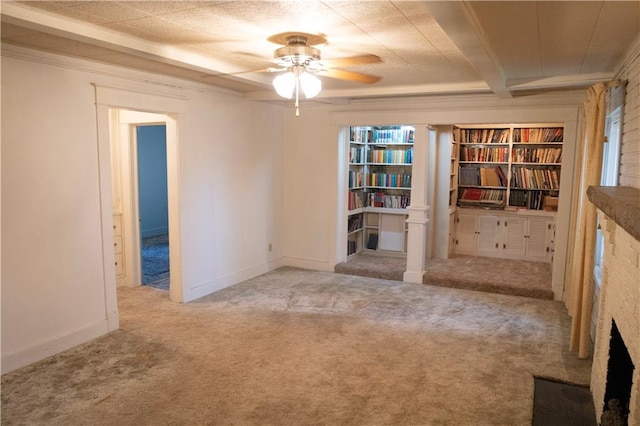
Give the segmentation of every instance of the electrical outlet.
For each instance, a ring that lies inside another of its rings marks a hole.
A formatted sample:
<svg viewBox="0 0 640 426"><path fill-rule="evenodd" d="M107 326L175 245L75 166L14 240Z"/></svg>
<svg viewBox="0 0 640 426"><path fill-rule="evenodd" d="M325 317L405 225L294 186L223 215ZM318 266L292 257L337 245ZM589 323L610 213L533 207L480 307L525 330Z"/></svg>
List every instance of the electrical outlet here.
<svg viewBox="0 0 640 426"><path fill-rule="evenodd" d="M272 245L270 242L268 245L268 251L271 252L272 252Z"/></svg>

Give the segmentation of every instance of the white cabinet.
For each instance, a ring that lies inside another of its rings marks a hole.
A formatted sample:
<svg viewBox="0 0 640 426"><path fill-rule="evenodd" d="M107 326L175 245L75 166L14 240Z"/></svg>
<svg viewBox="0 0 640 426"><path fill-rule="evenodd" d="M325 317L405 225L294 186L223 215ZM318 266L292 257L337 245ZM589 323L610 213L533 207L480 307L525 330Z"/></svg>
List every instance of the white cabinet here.
<svg viewBox="0 0 640 426"><path fill-rule="evenodd" d="M370 250L397 253L406 253L407 241L407 227L406 222L408 214L396 212L390 209L369 209L364 215L365 249Z"/></svg>
<svg viewBox="0 0 640 426"><path fill-rule="evenodd" d="M502 241L502 248L505 257L516 258L525 256L527 249L527 227L528 219L520 217L509 216L503 220Z"/></svg>
<svg viewBox="0 0 640 426"><path fill-rule="evenodd" d="M488 215L490 216L478 216L477 233L477 243L476 250L478 255L491 256L497 255L499 249L500 219L496 216Z"/></svg>
<svg viewBox="0 0 640 426"><path fill-rule="evenodd" d="M124 271L124 255L123 244L122 221L122 214L113 214L113 234L115 262L116 275L116 279L119 286L125 274Z"/></svg>
<svg viewBox="0 0 640 426"><path fill-rule="evenodd" d="M533 258L539 259L547 261L551 261L553 256L554 242L555 224L553 220L542 218L530 218L529 220L527 236L527 255Z"/></svg>
<svg viewBox="0 0 640 426"><path fill-rule="evenodd" d="M455 219L454 246L454 253L460 254L476 255L477 231L478 215L457 214Z"/></svg>
<svg viewBox="0 0 640 426"><path fill-rule="evenodd" d="M454 253L459 254L490 256L498 255L499 245L500 220L497 216L469 214L460 213L456 215L455 224Z"/></svg>
<svg viewBox="0 0 640 426"><path fill-rule="evenodd" d="M499 212L492 213L458 212L455 221L454 253L460 254L551 262L553 251L554 225L555 221L554 216L529 216L522 214Z"/></svg>

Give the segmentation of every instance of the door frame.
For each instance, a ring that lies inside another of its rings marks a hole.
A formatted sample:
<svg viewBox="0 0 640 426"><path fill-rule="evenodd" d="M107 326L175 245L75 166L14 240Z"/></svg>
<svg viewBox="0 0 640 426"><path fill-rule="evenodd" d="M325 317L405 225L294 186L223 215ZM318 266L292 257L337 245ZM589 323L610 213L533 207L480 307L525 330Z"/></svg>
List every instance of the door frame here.
<svg viewBox="0 0 640 426"><path fill-rule="evenodd" d="M112 185L120 183L120 188L125 187L124 182L120 182L111 175L119 167L112 167L111 153L113 139L119 139L119 121L120 111L126 110L142 114L154 114L153 122L159 121L157 115L161 115L167 131L167 176L170 253L170 300L176 302L184 302L184 292L182 282L181 242L179 196L179 129L178 122L183 120L188 103L184 97L171 93L162 93L162 90L155 93L148 93L92 83L95 90L99 170L101 196L103 251L106 303L105 310L111 329L117 328L119 320L118 316L113 241L113 210L118 198L113 195L119 191L119 187L112 191ZM123 219L125 228L136 229L131 223L131 219ZM124 237L125 241L132 238L133 232L124 231L129 237ZM122 180L129 173L120 173ZM122 197L123 204L129 197ZM128 243L124 242L125 251Z"/></svg>
<svg viewBox="0 0 640 426"><path fill-rule="evenodd" d="M124 109L120 109L117 114L118 124L118 140L120 156L120 166L122 182L122 209L124 226L132 231L124 233L125 273L125 285L134 287L142 285L142 272L139 211L137 168L137 142L136 127L143 125L164 125L166 129L167 169L167 182L169 225L170 274L170 296L173 301L178 295L182 296L182 291L175 291L180 273L173 273L179 271L173 257L179 257L176 249L178 245L179 237L177 222L175 215L178 209L176 165L177 161L177 146L176 121L167 114L158 114Z"/></svg>

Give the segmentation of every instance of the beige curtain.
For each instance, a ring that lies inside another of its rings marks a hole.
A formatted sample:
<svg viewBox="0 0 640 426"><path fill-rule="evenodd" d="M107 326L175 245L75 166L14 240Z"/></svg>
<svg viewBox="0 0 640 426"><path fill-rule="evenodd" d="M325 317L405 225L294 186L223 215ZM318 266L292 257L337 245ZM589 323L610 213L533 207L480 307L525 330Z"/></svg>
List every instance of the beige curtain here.
<svg viewBox="0 0 640 426"><path fill-rule="evenodd" d="M565 297L565 304L572 319L570 350L578 350L579 358L587 358L590 354L590 331L593 297L593 276L597 219L595 206L589 202L586 193L588 186L600 185L602 165L603 145L605 138L606 96L607 84L599 83L588 89L587 100L581 105L579 118L580 132L577 142L575 170L576 179L572 195L571 225L569 240L568 264Z"/></svg>

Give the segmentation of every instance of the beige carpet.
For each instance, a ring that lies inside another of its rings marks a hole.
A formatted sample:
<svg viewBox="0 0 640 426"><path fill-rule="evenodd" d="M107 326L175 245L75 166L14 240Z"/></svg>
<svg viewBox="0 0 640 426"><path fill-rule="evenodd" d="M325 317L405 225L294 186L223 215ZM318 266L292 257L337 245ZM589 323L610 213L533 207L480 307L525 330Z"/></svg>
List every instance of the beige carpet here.
<svg viewBox="0 0 640 426"><path fill-rule="evenodd" d="M547 263L484 257L455 255L448 259L430 259L426 261L423 283L427 284L488 292L546 299L553 299L553 292L551 288L552 278L551 264ZM346 262L336 265L335 272L346 274L402 281L403 274L406 269L406 258L402 257L367 253L363 252L352 257Z"/></svg>
<svg viewBox="0 0 640 426"><path fill-rule="evenodd" d="M146 287L119 289L121 329L107 336L2 377L2 424L67 425L157 425L244 424L275 425L531 425L534 375L583 384L589 383L590 363L567 351L569 320L561 304L557 302L287 268L283 268L185 305L169 303L167 292Z"/></svg>

